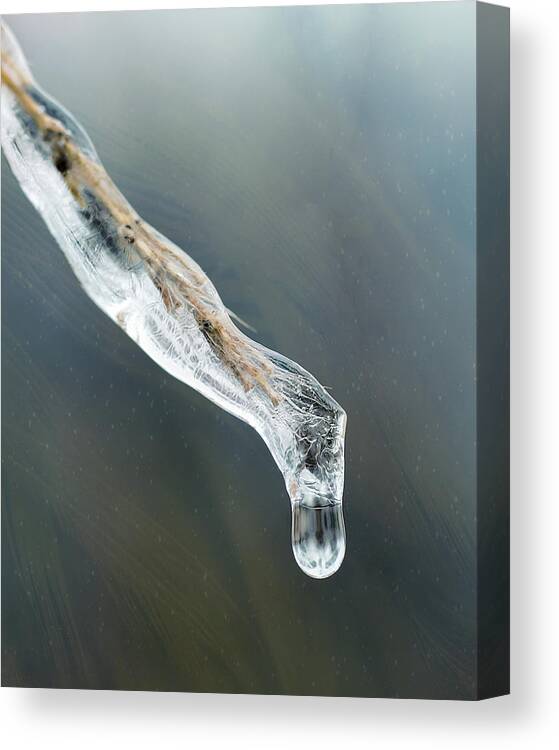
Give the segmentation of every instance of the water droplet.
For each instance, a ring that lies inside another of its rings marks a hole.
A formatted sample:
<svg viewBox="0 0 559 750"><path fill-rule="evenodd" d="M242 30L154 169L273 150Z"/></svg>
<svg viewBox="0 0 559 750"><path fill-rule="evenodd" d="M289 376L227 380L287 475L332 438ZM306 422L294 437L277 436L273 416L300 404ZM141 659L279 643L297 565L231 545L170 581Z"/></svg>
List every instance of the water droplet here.
<svg viewBox="0 0 559 750"><path fill-rule="evenodd" d="M294 556L301 570L310 577L321 579L333 575L340 567L345 554L346 542L342 507L341 503L330 504L322 506L313 506L295 501L292 505L292 545Z"/></svg>

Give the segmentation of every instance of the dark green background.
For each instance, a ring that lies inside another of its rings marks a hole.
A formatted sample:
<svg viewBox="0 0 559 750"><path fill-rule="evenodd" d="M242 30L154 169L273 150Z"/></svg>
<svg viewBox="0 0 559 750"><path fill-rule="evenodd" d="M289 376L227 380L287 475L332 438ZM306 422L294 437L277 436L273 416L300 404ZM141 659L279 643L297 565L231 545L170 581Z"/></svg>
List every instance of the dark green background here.
<svg viewBox="0 0 559 750"><path fill-rule="evenodd" d="M323 382L348 412L345 506L348 538L347 557L338 575L322 582L306 578L295 565L290 546L290 507L281 476L257 434L157 368L83 293L61 253L2 162L3 576L2 680L5 685L448 698L474 697L476 676L475 457L475 6L472 2L417 5L25 16L8 18L40 83L71 110L88 130L108 171L141 215L191 254L211 277L227 305L257 329L256 339L300 362Z"/></svg>

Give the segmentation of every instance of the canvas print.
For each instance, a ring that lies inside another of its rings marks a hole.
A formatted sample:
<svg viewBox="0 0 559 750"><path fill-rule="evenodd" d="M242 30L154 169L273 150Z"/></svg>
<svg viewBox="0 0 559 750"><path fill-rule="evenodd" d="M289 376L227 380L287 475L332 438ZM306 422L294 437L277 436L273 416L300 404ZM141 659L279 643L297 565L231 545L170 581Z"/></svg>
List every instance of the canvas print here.
<svg viewBox="0 0 559 750"><path fill-rule="evenodd" d="M2 18L2 684L11 686L382 697L476 699L508 692L508 15L504 9L467 2L388 5L29 15Z"/></svg>

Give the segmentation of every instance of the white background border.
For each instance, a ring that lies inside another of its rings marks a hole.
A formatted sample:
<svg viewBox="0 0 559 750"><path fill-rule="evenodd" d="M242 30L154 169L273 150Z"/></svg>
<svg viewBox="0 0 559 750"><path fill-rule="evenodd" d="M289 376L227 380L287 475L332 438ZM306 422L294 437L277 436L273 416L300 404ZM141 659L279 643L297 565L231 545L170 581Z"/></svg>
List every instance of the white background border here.
<svg viewBox="0 0 559 750"><path fill-rule="evenodd" d="M559 2L555 0L510 0L512 69L512 261L511 276L512 312L512 696L480 703L173 694L4 689L0 692L0 732L6 748L73 749L131 747L135 750L174 747L280 748L377 746L381 750L396 748L485 748L547 748L559 742L556 685L559 678L559 621L558 591L559 505L558 478L559 374L557 346L559 340L558 175ZM20 0L0 0L2 13L291 4L321 4L314 2L205 2L78 0L63 2Z"/></svg>

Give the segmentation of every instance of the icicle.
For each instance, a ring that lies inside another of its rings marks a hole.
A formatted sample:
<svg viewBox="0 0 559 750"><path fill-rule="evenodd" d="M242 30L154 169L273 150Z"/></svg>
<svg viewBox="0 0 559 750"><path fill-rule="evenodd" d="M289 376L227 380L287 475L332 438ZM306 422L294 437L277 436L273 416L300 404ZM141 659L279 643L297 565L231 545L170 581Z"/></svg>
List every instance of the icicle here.
<svg viewBox="0 0 559 750"><path fill-rule="evenodd" d="M2 24L2 148L25 194L41 215L89 297L163 369L255 428L265 441L283 475L292 505L292 544L296 560L304 572L315 578L327 577L339 568L345 552L345 534L342 510L346 413L316 380L299 365L251 340L234 325L214 286L195 261L146 222L132 208L107 175L86 132L64 108L39 88L12 33Z"/></svg>

